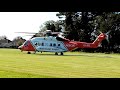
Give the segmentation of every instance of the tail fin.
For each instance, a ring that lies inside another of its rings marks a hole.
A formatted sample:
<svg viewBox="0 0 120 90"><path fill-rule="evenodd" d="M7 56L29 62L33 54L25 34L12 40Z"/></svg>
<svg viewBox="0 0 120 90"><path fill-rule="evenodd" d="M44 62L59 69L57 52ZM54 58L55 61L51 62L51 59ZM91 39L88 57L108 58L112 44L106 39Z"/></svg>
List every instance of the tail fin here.
<svg viewBox="0 0 120 90"><path fill-rule="evenodd" d="M97 38L92 44L93 44L94 48L97 48L98 46L101 42L103 40L107 37L106 36L104 33L101 33Z"/></svg>

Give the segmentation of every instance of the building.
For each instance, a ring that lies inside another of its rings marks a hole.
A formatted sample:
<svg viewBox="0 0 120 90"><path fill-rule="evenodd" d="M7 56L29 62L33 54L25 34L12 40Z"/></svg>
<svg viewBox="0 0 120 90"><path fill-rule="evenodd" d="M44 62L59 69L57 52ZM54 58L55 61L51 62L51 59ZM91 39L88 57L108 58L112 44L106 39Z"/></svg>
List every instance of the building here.
<svg viewBox="0 0 120 90"><path fill-rule="evenodd" d="M0 48L16 48L26 41L25 39L19 38L21 39L16 39L12 41L11 41L8 39L0 39Z"/></svg>

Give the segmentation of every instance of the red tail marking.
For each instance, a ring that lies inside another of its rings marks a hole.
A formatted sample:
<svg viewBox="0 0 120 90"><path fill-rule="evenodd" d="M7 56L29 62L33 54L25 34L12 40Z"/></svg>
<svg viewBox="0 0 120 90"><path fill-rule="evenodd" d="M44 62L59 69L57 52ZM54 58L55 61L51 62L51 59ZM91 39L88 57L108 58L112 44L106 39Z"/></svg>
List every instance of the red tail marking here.
<svg viewBox="0 0 120 90"><path fill-rule="evenodd" d="M106 35L102 33L101 33L96 40L92 43L95 49L96 48L97 48L101 41L105 39Z"/></svg>
<svg viewBox="0 0 120 90"><path fill-rule="evenodd" d="M79 49L80 48L97 48L101 41L105 39L106 35L102 33L98 36L98 37L93 43L81 42L76 42Z"/></svg>

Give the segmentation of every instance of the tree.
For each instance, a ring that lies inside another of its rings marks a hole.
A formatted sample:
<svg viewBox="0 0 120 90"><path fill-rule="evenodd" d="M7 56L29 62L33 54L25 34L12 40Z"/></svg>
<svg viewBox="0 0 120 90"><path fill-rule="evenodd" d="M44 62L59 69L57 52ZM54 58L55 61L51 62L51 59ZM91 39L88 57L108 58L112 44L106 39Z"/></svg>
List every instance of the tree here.
<svg viewBox="0 0 120 90"><path fill-rule="evenodd" d="M0 36L0 40L6 40L7 38L7 36L3 35L5 36Z"/></svg>
<svg viewBox="0 0 120 90"><path fill-rule="evenodd" d="M78 40L78 34L74 27L73 22L73 18L76 12L60 12L55 16L59 16L57 17L62 18L64 16L65 16L65 20L63 20L64 24L63 24L65 28L65 31L68 31L69 33L67 37L65 37L71 40L74 40L72 39L77 40Z"/></svg>
<svg viewBox="0 0 120 90"><path fill-rule="evenodd" d="M109 43L108 43L104 40L102 43L102 48L105 48L102 50L109 51L114 51L114 47L119 46L120 44L119 45L119 40L117 39L120 39L119 33L120 31L119 32L120 28L119 30L120 26L120 14L115 12L103 12L103 14L97 16L96 18L97 26L97 30L100 31L101 31L105 33L109 31L111 31L109 34Z"/></svg>
<svg viewBox="0 0 120 90"><path fill-rule="evenodd" d="M44 24L47 30L51 30L53 33L55 30L55 24L54 26L55 21L51 20L47 21L44 23Z"/></svg>
<svg viewBox="0 0 120 90"><path fill-rule="evenodd" d="M61 25L64 23L61 21L56 21L56 22L52 20L51 20L44 22L43 25L40 26L40 31L38 32L43 32L47 30L51 30L53 32L60 32L62 28Z"/></svg>
<svg viewBox="0 0 120 90"><path fill-rule="evenodd" d="M17 47L23 44L26 40L21 37L22 36L18 36L14 38L12 42L14 42L14 46Z"/></svg>
<svg viewBox="0 0 120 90"><path fill-rule="evenodd" d="M95 26L91 25L94 23L90 23L95 19L92 17L96 17L94 16L98 14L94 12L95 13L87 12L58 12L60 13L56 15L61 18L63 16L65 16L65 23L64 21L65 25L65 31L69 31L70 32L67 38L81 41L91 42L90 37L91 37L91 33L94 29L93 27Z"/></svg>
<svg viewBox="0 0 120 90"><path fill-rule="evenodd" d="M118 50L120 46L120 41L119 43L120 37L120 13L116 12L58 12L60 13L56 15L61 18L64 16L65 16L65 20L64 23L65 27L65 31L69 31L69 33L68 38L71 39L87 42L91 42L95 40L95 37L99 35L100 34L99 31L104 32L102 33L107 33L108 31L112 31L109 34L109 42L106 41L108 40L103 40L101 45L102 45L101 51L104 52L109 51L118 52ZM120 50L119 51L120 53Z"/></svg>

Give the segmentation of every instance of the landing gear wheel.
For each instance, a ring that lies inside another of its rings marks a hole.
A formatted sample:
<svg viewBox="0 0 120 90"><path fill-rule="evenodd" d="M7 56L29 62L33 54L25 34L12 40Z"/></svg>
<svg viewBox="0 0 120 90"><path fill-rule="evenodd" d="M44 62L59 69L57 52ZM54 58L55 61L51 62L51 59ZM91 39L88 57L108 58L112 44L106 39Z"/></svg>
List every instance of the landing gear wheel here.
<svg viewBox="0 0 120 90"><path fill-rule="evenodd" d="M63 52L61 52L61 55L63 55Z"/></svg>
<svg viewBox="0 0 120 90"><path fill-rule="evenodd" d="M31 54L31 52L27 52L27 54Z"/></svg>
<svg viewBox="0 0 120 90"><path fill-rule="evenodd" d="M55 55L58 55L57 51L56 53L55 51Z"/></svg>

